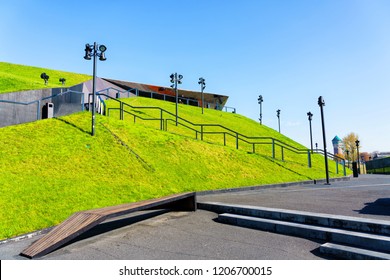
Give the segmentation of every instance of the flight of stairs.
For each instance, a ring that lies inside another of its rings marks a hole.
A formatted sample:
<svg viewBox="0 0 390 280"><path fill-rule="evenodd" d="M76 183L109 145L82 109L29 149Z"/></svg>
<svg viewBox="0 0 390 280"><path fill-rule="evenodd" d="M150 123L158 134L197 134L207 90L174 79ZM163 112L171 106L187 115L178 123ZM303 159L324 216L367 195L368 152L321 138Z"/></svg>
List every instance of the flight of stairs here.
<svg viewBox="0 0 390 280"><path fill-rule="evenodd" d="M365 260L382 259L386 260L390 259L390 221L344 216L280 209L261 207L229 204L210 202L198 202L198 209L201 209L215 212L219 214L217 221L223 223L255 229L282 234L317 240L325 242L320 248L321 253L337 259L354 259Z"/></svg>

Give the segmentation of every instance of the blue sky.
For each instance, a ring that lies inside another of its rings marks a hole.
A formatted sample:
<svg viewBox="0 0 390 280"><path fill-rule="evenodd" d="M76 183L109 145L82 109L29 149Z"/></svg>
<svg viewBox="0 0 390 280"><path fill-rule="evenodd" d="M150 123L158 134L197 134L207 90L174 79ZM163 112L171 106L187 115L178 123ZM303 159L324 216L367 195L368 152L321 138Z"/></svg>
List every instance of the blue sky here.
<svg viewBox="0 0 390 280"><path fill-rule="evenodd" d="M206 91L230 96L227 106L235 107L239 113L256 120L259 116L258 95L263 95L263 124L278 129L276 110L281 109L281 129L283 133L306 146L310 145L307 112L313 112L313 139L322 147L320 110L317 101L319 96L323 96L328 150L332 150L331 141L335 134L342 138L352 131L359 135L363 152L390 151L390 84L390 1L383 0L245 0L229 1L215 0L105 1L80 1L0 0L2 13L0 20L0 61L9 62L88 74L92 73L92 63L83 59L85 44L96 42L107 46L107 61L98 63L98 76L166 86L170 86L169 75L174 72L184 75L182 89L199 90L198 77L206 78Z"/></svg>

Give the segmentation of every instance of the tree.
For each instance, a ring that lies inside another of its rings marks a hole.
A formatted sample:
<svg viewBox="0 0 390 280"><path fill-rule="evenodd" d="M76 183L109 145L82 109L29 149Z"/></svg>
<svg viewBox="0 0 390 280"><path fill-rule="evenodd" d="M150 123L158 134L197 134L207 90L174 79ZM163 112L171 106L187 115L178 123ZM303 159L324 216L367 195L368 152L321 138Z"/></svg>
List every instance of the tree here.
<svg viewBox="0 0 390 280"><path fill-rule="evenodd" d="M347 155L348 153L345 151L349 151L349 155L347 158L348 161L354 161L356 160L358 155L357 156L356 140L360 139L359 138L357 134L352 132L347 135L348 136L343 137L342 142L343 140L343 150L345 155Z"/></svg>

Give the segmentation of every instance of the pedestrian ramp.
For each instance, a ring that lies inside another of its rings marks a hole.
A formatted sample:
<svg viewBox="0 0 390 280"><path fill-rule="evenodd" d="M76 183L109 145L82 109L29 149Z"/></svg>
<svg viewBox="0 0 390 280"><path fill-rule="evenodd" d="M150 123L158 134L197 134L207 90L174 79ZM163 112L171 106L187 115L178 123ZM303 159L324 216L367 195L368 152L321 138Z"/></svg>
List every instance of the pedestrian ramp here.
<svg viewBox="0 0 390 280"><path fill-rule="evenodd" d="M20 255L30 258L34 258L41 257L57 249L87 231L108 219L115 218L119 216L123 216L137 211L148 210L166 209L178 211L195 211L197 207L196 200L196 193L192 192L188 193L177 194L159 198L132 203L124 204L102 208L83 211L75 213L62 223L55 227L45 235L20 253Z"/></svg>
<svg viewBox="0 0 390 280"><path fill-rule="evenodd" d="M217 221L223 223L271 232L305 238L313 240L325 241L326 243L320 246L319 252L340 259L390 259L390 221L346 216L334 215L300 211L252 206L219 203L213 202L203 202L198 204L198 209L206 210L215 212L219 214Z"/></svg>

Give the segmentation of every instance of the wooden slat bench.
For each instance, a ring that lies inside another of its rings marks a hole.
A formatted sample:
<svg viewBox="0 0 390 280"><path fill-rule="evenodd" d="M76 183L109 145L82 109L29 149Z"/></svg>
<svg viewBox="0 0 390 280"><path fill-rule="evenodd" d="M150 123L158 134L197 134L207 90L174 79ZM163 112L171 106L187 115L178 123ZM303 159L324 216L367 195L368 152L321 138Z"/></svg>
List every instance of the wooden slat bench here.
<svg viewBox="0 0 390 280"><path fill-rule="evenodd" d="M55 227L48 233L25 249L20 255L30 258L34 258L43 256L55 250L86 231L108 219L131 213L137 211L145 210L166 209L181 211L196 211L196 193L189 193L177 194L155 199L126 204L119 205L102 208L83 211L75 213L62 223Z"/></svg>

